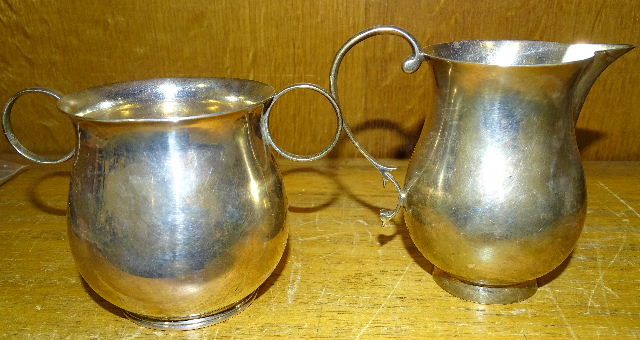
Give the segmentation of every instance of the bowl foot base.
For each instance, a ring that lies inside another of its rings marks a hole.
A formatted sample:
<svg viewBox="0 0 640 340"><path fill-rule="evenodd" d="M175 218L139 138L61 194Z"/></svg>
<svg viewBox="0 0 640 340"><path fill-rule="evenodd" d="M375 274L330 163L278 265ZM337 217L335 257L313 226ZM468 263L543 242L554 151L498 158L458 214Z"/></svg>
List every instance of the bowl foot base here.
<svg viewBox="0 0 640 340"><path fill-rule="evenodd" d="M522 301L530 297L536 292L538 287L536 279L513 285L499 286L487 286L475 284L461 280L434 266L433 275L434 281L443 289L452 295L465 300L482 304L508 304Z"/></svg>
<svg viewBox="0 0 640 340"><path fill-rule="evenodd" d="M176 319L168 318L156 318L149 316L137 314L125 311L126 316L135 323L142 326L155 329L166 330L189 330L206 327L223 321L242 311L253 302L258 292L255 291L234 305L211 313L195 315L191 318L188 317Z"/></svg>

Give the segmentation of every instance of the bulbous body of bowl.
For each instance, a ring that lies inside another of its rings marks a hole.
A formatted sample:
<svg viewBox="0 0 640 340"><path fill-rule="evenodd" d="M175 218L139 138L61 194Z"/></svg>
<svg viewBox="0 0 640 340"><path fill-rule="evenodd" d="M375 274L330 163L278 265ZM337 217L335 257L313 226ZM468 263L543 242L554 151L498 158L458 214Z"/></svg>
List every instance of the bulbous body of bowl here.
<svg viewBox="0 0 640 340"><path fill-rule="evenodd" d="M108 301L128 311L155 318L186 319L220 310L233 305L249 295L271 274L283 253L287 238L287 229L285 224L286 200L281 178L271 154L259 137L259 120L262 107L231 113L219 117L168 124L144 123L135 125L92 122L79 122L79 147L73 170L69 202L69 238L73 255L83 278L100 295Z"/></svg>

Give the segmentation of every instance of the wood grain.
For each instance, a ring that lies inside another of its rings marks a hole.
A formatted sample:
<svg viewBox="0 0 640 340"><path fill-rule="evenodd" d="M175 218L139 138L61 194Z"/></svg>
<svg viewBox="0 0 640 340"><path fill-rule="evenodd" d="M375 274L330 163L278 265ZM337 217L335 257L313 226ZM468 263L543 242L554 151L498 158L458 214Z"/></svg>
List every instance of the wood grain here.
<svg viewBox="0 0 640 340"><path fill-rule="evenodd" d="M313 82L327 88L330 65L335 54L346 40L361 30L374 25L391 24L408 29L424 44L470 39L527 39L572 42L640 43L640 2L636 0L608 0L470 1L309 0L240 1L232 0L90 2L78 0L61 1L1 0L0 5L0 101L24 87L43 86L67 93L106 83L147 78L188 76L203 77L215 76L249 78L268 83L279 89L296 82ZM363 144L377 157L407 157L416 141L425 115L430 115L432 78L427 66L414 75L403 74L399 66L410 50L400 38L378 37L359 46L346 58L341 76L341 97L350 123ZM577 137L585 160L640 160L640 145L634 135L640 128L640 53L633 51L612 65L596 83L584 107L578 126ZM328 104L316 94L302 92L292 94L283 100L273 118L276 138L287 148L298 153L316 152L331 140L335 120ZM15 130L37 152L62 154L73 145L73 137L68 122L53 109L53 101L34 96L23 100L16 107ZM358 153L344 141L334 153L334 157L352 157ZM7 152L11 148L1 139L0 151Z"/></svg>
<svg viewBox="0 0 640 340"><path fill-rule="evenodd" d="M227 322L204 329L186 332L162 332L139 327L124 318L121 311L101 299L84 284L75 269L67 244L65 213L68 180L68 164L49 167L33 166L0 188L0 338L23 339L113 339L179 338L198 339L242 339L339 338L362 339L402 338L431 339L638 339L640 332L640 195L640 163L585 162L589 200L586 223L576 248L569 260L539 282L543 285L533 297L521 303L509 305L478 305L455 298L440 289L430 277L431 265L418 253L402 223L382 229L377 216L378 208L393 206L395 197L393 190L382 190L380 177L364 160L323 161L312 168L305 165L280 162L290 203L288 220L290 232L287 250L275 272L260 289L258 299L244 311ZM404 173L406 161L391 161L400 165L399 174Z"/></svg>

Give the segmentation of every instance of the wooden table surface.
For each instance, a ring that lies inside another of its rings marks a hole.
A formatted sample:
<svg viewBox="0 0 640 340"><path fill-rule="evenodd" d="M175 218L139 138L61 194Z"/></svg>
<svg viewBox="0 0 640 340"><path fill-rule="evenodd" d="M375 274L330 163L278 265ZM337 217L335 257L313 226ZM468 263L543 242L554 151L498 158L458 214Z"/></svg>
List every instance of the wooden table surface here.
<svg viewBox="0 0 640 340"><path fill-rule="evenodd" d="M379 207L393 207L395 195L391 188L382 189L380 175L361 159L298 163L280 162L288 194L290 235L287 250L275 271L260 289L258 299L242 313L223 323L199 330L166 332L139 327L126 319L121 311L101 299L85 285L76 270L67 244L65 211L70 165L44 166L33 165L0 187L0 338L40 339L161 338L211 339L236 338L331 338L370 339L374 338L477 339L639 339L640 333L640 163L585 162L589 199L586 226L571 258L540 282L542 286L532 298L513 305L479 305L452 297L437 286L429 274L431 266L418 252L401 222L382 228L377 215ZM392 161L400 166L399 174L405 173L406 161Z"/></svg>

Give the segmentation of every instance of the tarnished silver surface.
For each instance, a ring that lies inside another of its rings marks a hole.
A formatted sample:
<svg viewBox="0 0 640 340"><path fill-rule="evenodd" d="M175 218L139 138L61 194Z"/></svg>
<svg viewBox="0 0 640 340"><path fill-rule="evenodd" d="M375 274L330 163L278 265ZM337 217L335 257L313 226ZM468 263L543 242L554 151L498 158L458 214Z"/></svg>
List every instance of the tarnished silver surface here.
<svg viewBox="0 0 640 340"><path fill-rule="evenodd" d="M400 189L401 204L405 207L405 217L412 239L424 256L447 275L439 275L437 282L452 294L481 303L510 303L528 297L529 293L522 293L523 283L534 280L557 267L571 252L581 232L586 210L586 193L583 173L574 133L575 122L588 91L599 74L612 62L634 47L627 45L573 44L533 41L462 41L424 47L422 54L430 63L435 76L434 112L425 123L407 172L404 189ZM343 55L338 53L331 74L332 93L336 96L337 72ZM348 134L358 149L363 151L352 135ZM396 181L387 177L388 171L382 173L385 180ZM379 164L363 152L380 170ZM382 213L385 219L394 215ZM365 36L366 31L356 36Z"/></svg>
<svg viewBox="0 0 640 340"><path fill-rule="evenodd" d="M269 135L268 121L261 127L261 114L275 102L271 86L250 80L215 78L186 78L182 79L158 79L106 85L63 96L57 106L72 119L78 130L78 144L72 172L68 210L68 232L71 249L81 275L96 292L108 301L126 310L138 323L163 329L187 329L201 327L235 314L251 302L254 292L272 272L283 253L287 241L286 198L281 177L269 148L274 143ZM311 84L296 84L282 91L277 97L294 88L308 88L320 92L334 102L325 90ZM336 103L336 112L341 126L341 115Z"/></svg>

